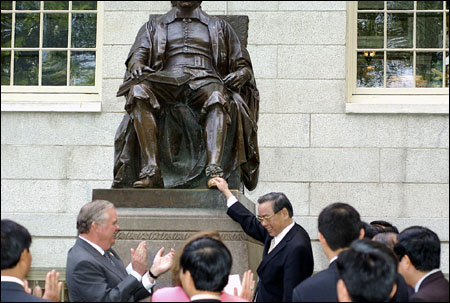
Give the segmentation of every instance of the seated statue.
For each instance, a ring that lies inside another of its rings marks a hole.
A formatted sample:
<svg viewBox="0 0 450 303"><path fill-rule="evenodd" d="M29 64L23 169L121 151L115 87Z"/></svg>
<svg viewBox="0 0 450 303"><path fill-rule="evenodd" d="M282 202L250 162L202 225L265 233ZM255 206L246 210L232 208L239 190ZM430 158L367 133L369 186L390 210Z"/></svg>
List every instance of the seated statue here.
<svg viewBox="0 0 450 303"><path fill-rule="evenodd" d="M257 125L259 98L249 55L230 24L221 18L210 16L201 9L201 1L171 1L172 9L164 15L152 15L139 31L125 63L126 69L124 80L116 96L126 96L125 116L117 131L115 141L115 155L113 188L131 187L138 188L193 188L205 186L207 181L217 176L228 178L234 173L250 191L257 186L259 167L259 155L257 141Z"/></svg>

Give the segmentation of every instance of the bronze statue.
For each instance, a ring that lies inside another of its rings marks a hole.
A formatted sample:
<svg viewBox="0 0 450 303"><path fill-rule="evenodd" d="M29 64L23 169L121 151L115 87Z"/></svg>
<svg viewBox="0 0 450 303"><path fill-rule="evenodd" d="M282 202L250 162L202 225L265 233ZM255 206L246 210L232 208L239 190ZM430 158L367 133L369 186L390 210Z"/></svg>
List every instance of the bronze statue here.
<svg viewBox="0 0 450 303"><path fill-rule="evenodd" d="M124 80L116 96L126 96L126 114L116 134L115 147L114 181L112 187L159 188L186 188L198 187L198 180L208 180L218 176L227 178L236 171L248 189L253 190L257 185L259 166L259 155L257 141L257 125L259 98L249 55L230 24L219 18L210 16L201 9L201 1L171 1L172 9L164 15L153 16L141 27L125 62L126 68Z"/></svg>

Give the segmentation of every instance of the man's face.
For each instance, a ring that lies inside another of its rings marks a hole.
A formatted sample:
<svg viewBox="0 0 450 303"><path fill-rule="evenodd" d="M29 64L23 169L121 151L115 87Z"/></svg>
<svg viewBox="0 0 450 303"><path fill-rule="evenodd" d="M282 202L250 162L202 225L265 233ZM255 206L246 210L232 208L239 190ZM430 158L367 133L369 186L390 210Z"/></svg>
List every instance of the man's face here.
<svg viewBox="0 0 450 303"><path fill-rule="evenodd" d="M106 212L107 216L107 218L103 224L99 224L98 228L99 236L101 240L101 245L102 249L106 250L110 248L115 242L115 235L120 229L117 219L117 214L115 209L111 208Z"/></svg>
<svg viewBox="0 0 450 303"><path fill-rule="evenodd" d="M270 217L269 219L265 219L261 221L262 226L266 229L271 237L275 237L283 230L286 225L285 218L283 218L282 213L284 209L275 214L273 210L273 201L268 201L258 205L258 217Z"/></svg>
<svg viewBox="0 0 450 303"><path fill-rule="evenodd" d="M191 8L195 8L199 6L201 2L202 1L172 1L175 2L177 7L182 8L186 8L184 9Z"/></svg>

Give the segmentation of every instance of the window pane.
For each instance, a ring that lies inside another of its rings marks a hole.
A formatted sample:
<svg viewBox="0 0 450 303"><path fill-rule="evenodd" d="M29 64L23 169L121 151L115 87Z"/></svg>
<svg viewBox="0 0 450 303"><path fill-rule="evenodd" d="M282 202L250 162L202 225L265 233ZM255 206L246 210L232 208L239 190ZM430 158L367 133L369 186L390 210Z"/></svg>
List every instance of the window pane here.
<svg viewBox="0 0 450 303"><path fill-rule="evenodd" d="M446 48L449 48L449 24L450 26L449 21L449 15L450 14L446 13Z"/></svg>
<svg viewBox="0 0 450 303"><path fill-rule="evenodd" d="M412 10L414 9L414 5L413 1L387 1L387 8L390 10Z"/></svg>
<svg viewBox="0 0 450 303"><path fill-rule="evenodd" d="M413 33L414 21L413 14L406 14L404 13L394 14L388 13L388 29L387 33L388 35L387 40L388 48L413 48Z"/></svg>
<svg viewBox="0 0 450 303"><path fill-rule="evenodd" d="M418 48L443 48L443 22L441 13L417 13L417 35L416 39Z"/></svg>
<svg viewBox="0 0 450 303"><path fill-rule="evenodd" d="M427 87L438 88L442 87L443 76L442 63L443 53L439 52L432 52L426 53L418 52L416 56L416 87Z"/></svg>
<svg viewBox="0 0 450 303"><path fill-rule="evenodd" d="M11 58L11 52L9 51L2 51L1 54L1 70L2 68L1 77L1 85L10 85L10 70L11 64L10 66Z"/></svg>
<svg viewBox="0 0 450 303"><path fill-rule="evenodd" d="M95 13L74 13L72 16L72 47L79 48L92 48L96 47L96 17L97 17Z"/></svg>
<svg viewBox="0 0 450 303"><path fill-rule="evenodd" d="M12 27L11 25L12 19L12 15L10 14L3 14L2 12L1 17L1 47L11 47L11 31Z"/></svg>
<svg viewBox="0 0 450 303"><path fill-rule="evenodd" d="M97 8L97 2L95 1L73 1L72 4L72 9L75 10L96 10Z"/></svg>
<svg viewBox="0 0 450 303"><path fill-rule="evenodd" d="M443 1L417 1L417 9L420 10L439 10L443 8Z"/></svg>
<svg viewBox="0 0 450 303"><path fill-rule="evenodd" d="M445 87L449 87L449 54L447 51L446 56L446 76Z"/></svg>
<svg viewBox="0 0 450 303"><path fill-rule="evenodd" d="M28 52L24 51L15 51L14 66L14 85L38 85L38 72L39 56L37 51Z"/></svg>
<svg viewBox="0 0 450 303"><path fill-rule="evenodd" d="M358 9L361 10L383 10L384 8L384 1L358 1Z"/></svg>
<svg viewBox="0 0 450 303"><path fill-rule="evenodd" d="M48 14L44 14L44 20L43 43L43 47L64 47L64 48L68 47L68 14L64 13L63 14L55 13Z"/></svg>
<svg viewBox="0 0 450 303"><path fill-rule="evenodd" d="M4 10L11 10L12 8L12 1L1 1L1 9Z"/></svg>
<svg viewBox="0 0 450 303"><path fill-rule="evenodd" d="M69 6L69 2L67 1L45 1L44 4L44 10L68 10Z"/></svg>
<svg viewBox="0 0 450 303"><path fill-rule="evenodd" d="M42 85L57 86L63 86L67 85L67 51L43 51L42 56Z"/></svg>
<svg viewBox="0 0 450 303"><path fill-rule="evenodd" d="M383 52L367 51L365 52L358 52L357 65L357 87L383 87L383 82L384 56Z"/></svg>
<svg viewBox="0 0 450 303"><path fill-rule="evenodd" d="M15 47L39 47L39 42L40 14L38 13L16 13L15 32Z"/></svg>
<svg viewBox="0 0 450 303"><path fill-rule="evenodd" d="M40 1L16 1L16 9L19 10L39 10L40 8Z"/></svg>
<svg viewBox="0 0 450 303"><path fill-rule="evenodd" d="M384 13L359 13L358 16L358 48L383 48L384 30L383 32L384 24Z"/></svg>
<svg viewBox="0 0 450 303"><path fill-rule="evenodd" d="M72 52L71 55L70 81L71 86L95 86L95 51L87 51L85 52Z"/></svg>
<svg viewBox="0 0 450 303"><path fill-rule="evenodd" d="M388 52L387 57L387 72L386 70L387 78L387 82L386 87L391 88L413 88L413 52Z"/></svg>

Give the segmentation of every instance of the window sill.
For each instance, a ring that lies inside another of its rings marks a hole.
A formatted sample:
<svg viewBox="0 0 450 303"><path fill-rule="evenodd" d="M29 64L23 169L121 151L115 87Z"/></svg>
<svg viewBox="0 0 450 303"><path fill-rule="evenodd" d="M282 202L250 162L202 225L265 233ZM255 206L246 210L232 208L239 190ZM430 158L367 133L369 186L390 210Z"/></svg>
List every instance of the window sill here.
<svg viewBox="0 0 450 303"><path fill-rule="evenodd" d="M102 99L100 94L46 94L26 93L22 94L12 93L1 93L1 111L4 112L101 112L101 103Z"/></svg>
<svg viewBox="0 0 450 303"><path fill-rule="evenodd" d="M449 95L370 95L353 95L350 100L346 104L346 113L351 114L445 114L449 115Z"/></svg>

